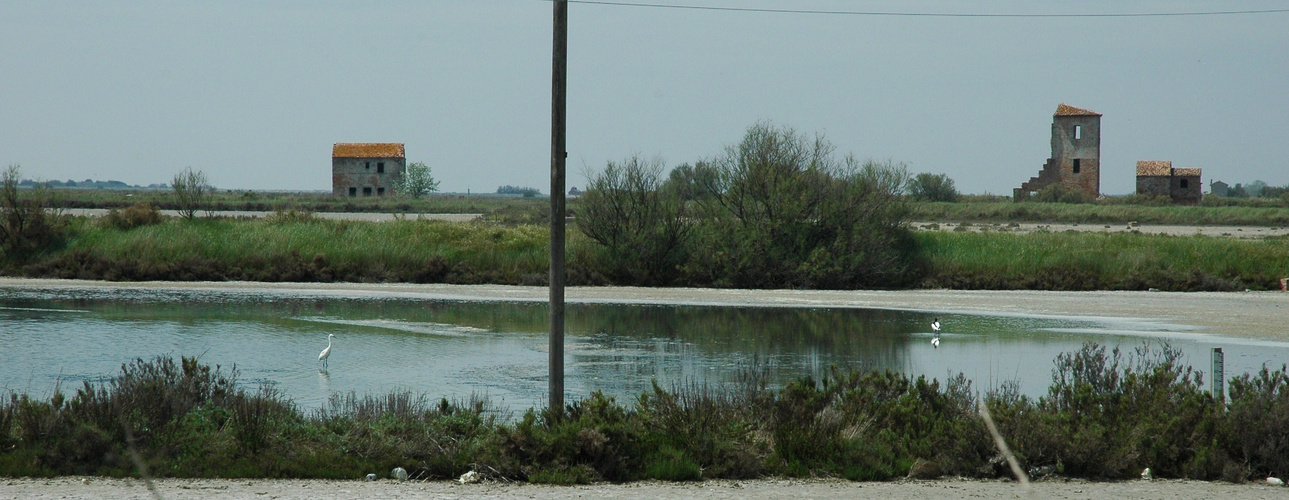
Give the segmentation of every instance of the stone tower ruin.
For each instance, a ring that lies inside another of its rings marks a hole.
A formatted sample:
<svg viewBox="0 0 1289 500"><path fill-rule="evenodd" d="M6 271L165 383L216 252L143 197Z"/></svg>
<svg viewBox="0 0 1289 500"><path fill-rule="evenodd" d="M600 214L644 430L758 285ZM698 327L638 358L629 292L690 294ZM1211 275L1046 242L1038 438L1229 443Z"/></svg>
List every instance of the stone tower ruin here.
<svg viewBox="0 0 1289 500"><path fill-rule="evenodd" d="M1083 192L1094 198L1100 194L1100 113L1060 103L1053 117L1051 143L1051 156L1038 175L1013 190L1014 201L1021 201L1028 195L1052 185L1059 185L1067 190Z"/></svg>

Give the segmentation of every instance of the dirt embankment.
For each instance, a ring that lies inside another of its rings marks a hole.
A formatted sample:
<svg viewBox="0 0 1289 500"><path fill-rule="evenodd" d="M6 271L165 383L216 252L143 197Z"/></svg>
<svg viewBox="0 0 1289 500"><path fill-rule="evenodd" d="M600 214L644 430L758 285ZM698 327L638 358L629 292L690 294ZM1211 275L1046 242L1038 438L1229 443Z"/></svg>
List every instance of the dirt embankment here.
<svg viewBox="0 0 1289 500"><path fill-rule="evenodd" d="M862 483L833 480L793 480L713 481L678 483L645 482L564 487L536 485L487 483L462 485L449 481L428 482L292 480L164 479L154 483L161 498L210 500L259 498L283 500L306 499L438 499L445 498L506 499L513 498L558 500L571 499L665 498L670 499L768 499L791 498L828 499L977 499L981 498L1034 499L1214 499L1235 500L1289 497L1289 490L1264 484L1237 484L1171 480L1108 482L1050 480L1034 483L1028 491L1015 482L950 479L931 481L909 481ZM0 479L0 498L29 499L155 499L142 481L136 480L64 477L52 479Z"/></svg>

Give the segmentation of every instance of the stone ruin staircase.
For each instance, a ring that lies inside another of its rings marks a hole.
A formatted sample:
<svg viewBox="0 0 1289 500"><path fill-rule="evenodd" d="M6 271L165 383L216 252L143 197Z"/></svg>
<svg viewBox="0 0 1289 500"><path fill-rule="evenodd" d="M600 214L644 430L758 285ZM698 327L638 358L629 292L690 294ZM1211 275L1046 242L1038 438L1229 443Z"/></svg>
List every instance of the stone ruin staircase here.
<svg viewBox="0 0 1289 500"><path fill-rule="evenodd" d="M1059 184L1061 180L1059 167L1055 159L1049 158L1045 164L1037 177L1031 177L1028 181L1023 183L1020 188L1014 189L1014 198L1019 198L1023 193L1036 192L1047 186L1054 184Z"/></svg>

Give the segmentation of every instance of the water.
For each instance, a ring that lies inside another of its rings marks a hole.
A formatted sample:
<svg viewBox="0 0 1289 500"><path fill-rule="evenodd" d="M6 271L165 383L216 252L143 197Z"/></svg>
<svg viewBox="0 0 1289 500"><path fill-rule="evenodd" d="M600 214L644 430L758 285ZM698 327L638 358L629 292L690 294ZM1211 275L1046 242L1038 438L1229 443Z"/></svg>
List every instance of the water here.
<svg viewBox="0 0 1289 500"><path fill-rule="evenodd" d="M121 364L162 355L198 357L203 363L238 369L240 382L250 388L266 383L275 385L305 409L320 408L332 394L409 390L435 398L463 399L482 394L498 406L516 411L546 405L548 308L544 302L468 302L381 297L356 293L351 297L310 295L299 292L0 287L0 390L48 396L57 384L70 393L86 382L101 383L120 373ZM774 385L804 375L822 376L830 367L887 369L942 379L961 371L981 389L1016 380L1023 392L1037 397L1047 391L1055 356L1094 341L1130 352L1144 342L1168 341L1183 350L1190 365L1207 372L1211 347L1225 347L1227 377L1287 359L1289 343L1241 340L1189 333L1185 326L1111 319L973 315L844 308L795 308L653 305L568 304L566 314L566 399L577 399L597 389L627 402L657 381L665 387L685 382L730 383L751 367L768 370ZM935 316L945 325L940 349L931 347L929 325ZM316 361L330 334L336 335L327 370Z"/></svg>

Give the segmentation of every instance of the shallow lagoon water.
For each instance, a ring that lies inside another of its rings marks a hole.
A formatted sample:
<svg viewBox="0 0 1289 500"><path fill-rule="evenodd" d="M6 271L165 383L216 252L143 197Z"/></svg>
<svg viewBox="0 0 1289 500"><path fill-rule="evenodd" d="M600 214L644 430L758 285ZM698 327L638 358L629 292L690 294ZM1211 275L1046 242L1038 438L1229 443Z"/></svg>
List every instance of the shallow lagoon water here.
<svg viewBox="0 0 1289 500"><path fill-rule="evenodd" d="M48 396L56 385L71 393L85 382L102 383L119 373L122 364L159 355L197 357L206 364L237 369L242 385L273 384L306 410L321 407L331 395L409 390L433 398L463 399L482 394L499 407L517 411L544 405L547 392L547 305L543 302L467 302L356 294L351 297L267 291L151 290L143 289L0 287L0 390ZM887 369L941 379L961 372L982 390L1015 380L1024 393L1037 397L1045 393L1056 356L1092 341L1130 351L1146 342L1169 342L1182 349L1192 367L1208 372L1211 347L1224 347L1228 378L1287 358L1289 343L1233 339L1192 333L1185 325L1115 319L975 315L846 308L748 307L690 305L568 304L566 314L566 398L577 399L597 389L627 402L657 381L664 387L684 383L730 384L748 369L767 370L774 385L803 375L823 376L831 367ZM931 347L929 325L935 316L945 325L941 348ZM330 333L337 336L326 370L316 360Z"/></svg>

